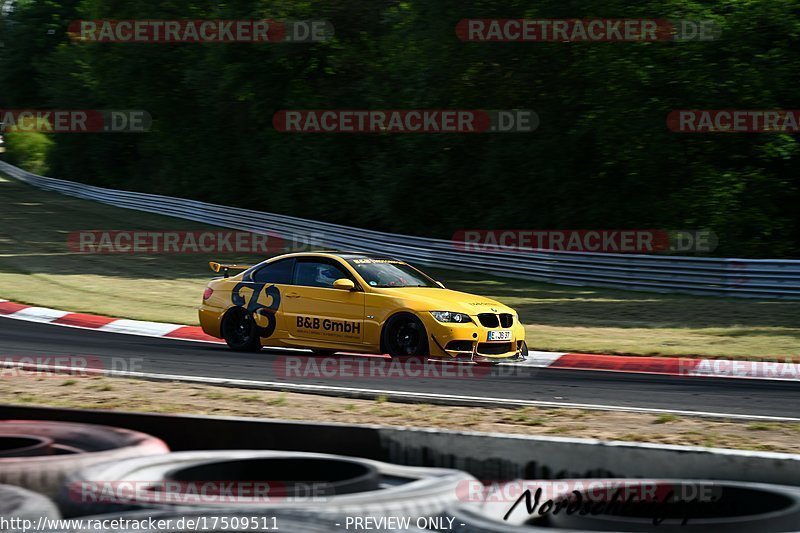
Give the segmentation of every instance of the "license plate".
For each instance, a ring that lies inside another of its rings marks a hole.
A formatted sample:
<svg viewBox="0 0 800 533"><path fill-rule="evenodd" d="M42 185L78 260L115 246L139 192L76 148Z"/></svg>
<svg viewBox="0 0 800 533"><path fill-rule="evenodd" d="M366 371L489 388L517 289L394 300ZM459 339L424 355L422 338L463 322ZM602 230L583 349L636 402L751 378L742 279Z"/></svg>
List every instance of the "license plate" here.
<svg viewBox="0 0 800 533"><path fill-rule="evenodd" d="M506 341L512 339L512 332L509 330L502 330L498 331L488 331L488 341Z"/></svg>

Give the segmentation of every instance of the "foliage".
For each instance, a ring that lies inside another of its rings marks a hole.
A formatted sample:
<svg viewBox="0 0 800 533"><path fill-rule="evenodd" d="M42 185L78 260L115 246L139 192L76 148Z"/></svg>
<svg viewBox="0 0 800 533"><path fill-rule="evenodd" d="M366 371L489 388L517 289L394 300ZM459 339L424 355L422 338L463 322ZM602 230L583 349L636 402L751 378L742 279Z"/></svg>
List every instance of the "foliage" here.
<svg viewBox="0 0 800 533"><path fill-rule="evenodd" d="M591 229L635 228L710 229L719 235L718 255L760 257L800 257L798 136L775 134L675 134L666 129L665 118L673 108L797 108L800 37L800 13L795 0L654 1L544 0L534 3L443 0L227 0L170 0L156 4L142 0L23 0L4 23L0 55L0 107L145 109L154 117L153 131L145 134L58 135L48 157L54 174L102 185L174 195L383 230L447 238L459 228ZM64 35L68 21L83 18L223 18L328 19L337 31L332 41L315 44L197 44L169 45L74 43ZM535 133L498 134L378 135L279 133L272 128L272 115L280 109L399 108L536 109L541 124ZM464 17L654 17L712 19L722 27L722 38L709 42L611 43L463 43L455 37L455 24Z"/></svg>
<svg viewBox="0 0 800 533"><path fill-rule="evenodd" d="M5 135L6 145L8 151L11 157L11 162L30 172L40 175L46 175L48 172L47 157L49 150L53 147L53 142L45 133L32 133L9 133Z"/></svg>

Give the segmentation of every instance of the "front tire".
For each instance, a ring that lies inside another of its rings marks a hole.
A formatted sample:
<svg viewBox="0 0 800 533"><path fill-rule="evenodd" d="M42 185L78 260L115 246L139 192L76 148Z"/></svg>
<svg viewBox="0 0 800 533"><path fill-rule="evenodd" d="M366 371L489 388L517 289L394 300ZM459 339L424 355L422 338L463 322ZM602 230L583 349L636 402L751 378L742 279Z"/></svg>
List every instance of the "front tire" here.
<svg viewBox="0 0 800 533"><path fill-rule="evenodd" d="M256 352L260 350L261 346L257 331L257 325L252 315L243 308L239 307L234 307L227 312L223 320L222 327L222 335L228 346L234 351L249 352Z"/></svg>
<svg viewBox="0 0 800 533"><path fill-rule="evenodd" d="M383 351L393 357L423 357L428 355L429 349L427 335L424 325L417 317L409 314L401 314L391 317L384 327L382 334L382 341Z"/></svg>

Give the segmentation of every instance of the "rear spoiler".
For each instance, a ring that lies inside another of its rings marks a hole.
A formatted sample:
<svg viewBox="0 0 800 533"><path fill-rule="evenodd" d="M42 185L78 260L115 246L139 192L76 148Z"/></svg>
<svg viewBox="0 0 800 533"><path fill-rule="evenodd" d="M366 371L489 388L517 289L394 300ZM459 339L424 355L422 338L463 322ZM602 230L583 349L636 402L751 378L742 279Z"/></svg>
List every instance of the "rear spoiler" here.
<svg viewBox="0 0 800 533"><path fill-rule="evenodd" d="M229 277L229 269L238 270L246 270L252 267L249 265L225 264L212 261L208 263L211 269L211 270L218 273L218 272L222 271L225 278Z"/></svg>

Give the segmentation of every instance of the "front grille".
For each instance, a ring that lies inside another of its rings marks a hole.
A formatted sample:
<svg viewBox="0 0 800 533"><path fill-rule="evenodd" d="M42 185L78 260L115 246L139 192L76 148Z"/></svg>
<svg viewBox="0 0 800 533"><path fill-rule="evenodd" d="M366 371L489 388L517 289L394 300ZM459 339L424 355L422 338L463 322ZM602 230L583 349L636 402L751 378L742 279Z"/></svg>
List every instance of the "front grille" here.
<svg viewBox="0 0 800 533"><path fill-rule="evenodd" d="M506 353L513 352L512 343L508 342L498 343L493 342L491 343L479 343L477 351L479 354L490 355L497 355Z"/></svg>
<svg viewBox="0 0 800 533"><path fill-rule="evenodd" d="M498 315L490 313L482 313L477 315L482 326L489 328L495 328L499 327L508 328L513 325L513 315L509 313L503 313Z"/></svg>
<svg viewBox="0 0 800 533"><path fill-rule="evenodd" d="M471 352L473 351L473 341L455 340L450 342L446 345L445 349L450 351Z"/></svg>
<svg viewBox="0 0 800 533"><path fill-rule="evenodd" d="M490 328L494 328L499 327L499 323L498 316L494 314L488 313L482 313L477 315L480 322L484 327Z"/></svg>

